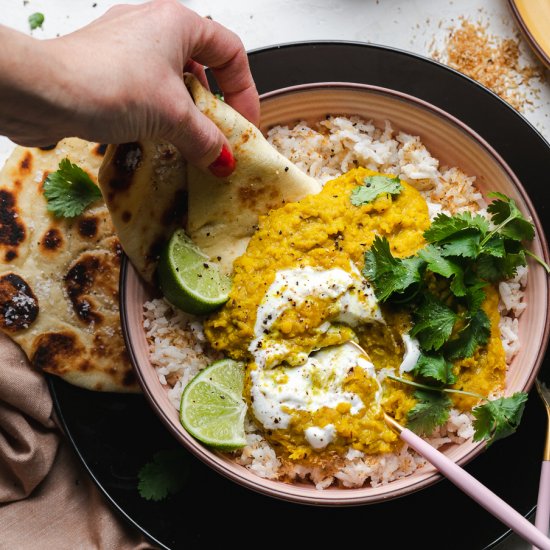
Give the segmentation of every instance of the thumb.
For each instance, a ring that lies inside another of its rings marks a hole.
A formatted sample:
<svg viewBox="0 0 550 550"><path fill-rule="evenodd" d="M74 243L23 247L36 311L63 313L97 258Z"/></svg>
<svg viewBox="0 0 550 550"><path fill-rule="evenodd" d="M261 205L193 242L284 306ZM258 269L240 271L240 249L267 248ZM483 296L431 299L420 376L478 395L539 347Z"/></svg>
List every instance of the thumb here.
<svg viewBox="0 0 550 550"><path fill-rule="evenodd" d="M218 177L228 177L233 171L235 167L235 161L229 143L219 128L205 115L196 107L190 96L186 93L185 106L182 114L176 118L177 122L172 122L172 127L166 137L173 145L177 147L187 161L201 169L209 171Z"/></svg>

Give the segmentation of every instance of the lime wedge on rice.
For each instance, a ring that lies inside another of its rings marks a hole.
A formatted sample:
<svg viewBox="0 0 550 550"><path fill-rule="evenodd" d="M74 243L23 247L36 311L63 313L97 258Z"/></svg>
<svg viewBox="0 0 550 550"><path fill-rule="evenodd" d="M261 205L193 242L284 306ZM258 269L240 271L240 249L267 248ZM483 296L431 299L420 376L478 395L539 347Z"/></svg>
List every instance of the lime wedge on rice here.
<svg viewBox="0 0 550 550"><path fill-rule="evenodd" d="M246 443L244 428L244 422L246 411L246 405L242 396L244 384L244 364L230 359L224 359L215 362L198 373L187 385L182 395L180 406L180 421L184 428L193 436L205 444L220 450L229 451L243 447Z"/></svg>
<svg viewBox="0 0 550 550"><path fill-rule="evenodd" d="M196 246L183 230L179 229L174 232L163 252L159 260L157 271L160 288L165 298L174 305L186 312L193 314L206 314L218 308L227 301L231 285L231 281L229 277L221 273L217 263L209 261L208 257Z"/></svg>

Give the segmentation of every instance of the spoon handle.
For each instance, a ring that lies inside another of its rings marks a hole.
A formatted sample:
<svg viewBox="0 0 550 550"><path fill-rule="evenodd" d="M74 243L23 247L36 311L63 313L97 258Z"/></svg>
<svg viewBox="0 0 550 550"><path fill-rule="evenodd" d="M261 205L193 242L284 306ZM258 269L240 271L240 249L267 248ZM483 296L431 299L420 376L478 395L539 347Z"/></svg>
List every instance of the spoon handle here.
<svg viewBox="0 0 550 550"><path fill-rule="evenodd" d="M410 430L404 428L400 433L400 437L438 469L444 475L459 488L506 525L527 541L541 550L550 550L550 539L533 525L523 516L467 472Z"/></svg>
<svg viewBox="0 0 550 550"><path fill-rule="evenodd" d="M549 529L550 507L550 460L543 460L541 470L537 506L535 525L541 532L547 534Z"/></svg>

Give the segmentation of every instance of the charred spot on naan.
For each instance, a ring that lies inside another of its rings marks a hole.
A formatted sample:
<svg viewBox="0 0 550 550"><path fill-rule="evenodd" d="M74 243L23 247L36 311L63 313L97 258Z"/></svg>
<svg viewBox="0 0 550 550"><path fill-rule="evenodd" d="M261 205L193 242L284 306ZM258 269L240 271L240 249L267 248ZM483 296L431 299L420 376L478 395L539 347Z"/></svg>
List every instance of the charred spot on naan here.
<svg viewBox="0 0 550 550"><path fill-rule="evenodd" d="M270 185L261 186L261 181L253 182L259 185L240 186L237 190L239 200L243 207L253 211L260 210L269 210L280 207L281 202L280 193L274 186ZM269 199L273 202L269 202L265 199Z"/></svg>
<svg viewBox="0 0 550 550"><path fill-rule="evenodd" d="M79 319L88 324L102 325L105 315L100 311L101 305L98 300L99 294L115 305L118 301L118 278L120 259L107 251L90 251L82 254L71 266L64 279L65 289L72 303L74 309Z"/></svg>
<svg viewBox="0 0 550 550"><path fill-rule="evenodd" d="M37 337L34 341L32 346L31 363L35 368L55 374L59 374L71 369L77 364L85 369L86 360L81 358L85 355L85 347L80 340L78 334L67 329L59 332L48 332Z"/></svg>
<svg viewBox="0 0 550 550"><path fill-rule="evenodd" d="M12 333L27 329L37 318L39 311L39 307L38 300L28 283L21 277L15 273L6 273L0 276L0 328L8 332Z"/></svg>
<svg viewBox="0 0 550 550"><path fill-rule="evenodd" d="M22 221L23 217L17 204L17 195L6 189L0 189L0 248L8 249L17 256L17 249L25 239L26 235L26 228Z"/></svg>
<svg viewBox="0 0 550 550"><path fill-rule="evenodd" d="M98 228L100 220L97 216L90 216L84 215L80 217L77 223L78 231L81 236L85 238L92 239L96 237L98 233Z"/></svg>
<svg viewBox="0 0 550 550"><path fill-rule="evenodd" d="M185 227L187 223L188 201L188 191L185 189L179 189L175 192L174 197L169 206L163 213L161 220L163 225L170 226L176 223L181 227Z"/></svg>
<svg viewBox="0 0 550 550"><path fill-rule="evenodd" d="M128 189L132 184L134 180L135 174L141 165L143 157L143 150L142 146L138 141L129 143L118 145L115 152L112 165L113 171L109 178L108 183L110 189L115 193Z"/></svg>
<svg viewBox="0 0 550 550"><path fill-rule="evenodd" d="M33 156L30 150L26 150L18 165L20 174L23 175L30 173L33 167Z"/></svg>
<svg viewBox="0 0 550 550"><path fill-rule="evenodd" d="M250 138L254 138L254 135L251 129L245 129L239 136L233 145L233 148L236 150L240 148L243 144L247 143L250 139Z"/></svg>
<svg viewBox="0 0 550 550"><path fill-rule="evenodd" d="M55 227L49 227L46 231L38 243L40 248L41 252L46 253L52 253L60 252L63 248L65 241L62 233L59 228Z"/></svg>

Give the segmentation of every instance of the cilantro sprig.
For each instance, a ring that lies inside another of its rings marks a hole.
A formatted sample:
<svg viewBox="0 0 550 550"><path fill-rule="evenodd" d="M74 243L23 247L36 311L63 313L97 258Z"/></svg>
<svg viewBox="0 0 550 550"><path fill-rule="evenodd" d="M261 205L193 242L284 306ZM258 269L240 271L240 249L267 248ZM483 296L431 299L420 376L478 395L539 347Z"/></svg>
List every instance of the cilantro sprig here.
<svg viewBox="0 0 550 550"><path fill-rule="evenodd" d="M527 251L522 242L532 240L535 234L533 224L522 215L514 200L500 193L492 193L488 195L495 199L488 207L491 220L467 212L452 216L440 213L424 233L427 245L412 257L398 258L392 256L388 239L377 236L365 256L363 275L372 282L378 299L383 302L408 303L413 313L414 324L410 335L417 337L423 352L440 352L446 361L473 356L477 348L487 342L490 334L490 321L481 307L486 297L484 287L488 284L507 279L515 275L519 266L526 265ZM429 283L434 280L447 281L450 298L445 303L436 298L429 289ZM550 269L540 258L535 257L546 269Z"/></svg>
<svg viewBox="0 0 550 550"><path fill-rule="evenodd" d="M58 170L48 175L44 184L44 195L47 201L47 209L58 217L64 217L71 218L80 215L91 204L102 198L101 192L99 188L85 171L75 164L71 163L69 159L65 158L59 162Z"/></svg>
<svg viewBox="0 0 550 550"><path fill-rule="evenodd" d="M398 177L391 178L387 176L377 175L365 177L363 181L364 185L357 186L352 190L351 197L351 201L354 206L360 206L373 201L379 196L383 194L399 194L403 188Z"/></svg>
<svg viewBox="0 0 550 550"><path fill-rule="evenodd" d="M374 282L376 295L379 300L384 301L390 298L396 299L400 298L406 301L414 297L414 292L419 286L423 277L423 260L419 257L413 257L402 259L393 257L387 239L376 236L372 245L365 255L365 265L362 274L369 280Z"/></svg>
<svg viewBox="0 0 550 550"><path fill-rule="evenodd" d="M29 25L31 31L36 29L37 28L42 28L42 26L45 20L45 18L44 14L39 12L35 12L28 17L28 21Z"/></svg>
<svg viewBox="0 0 550 550"><path fill-rule="evenodd" d="M138 490L141 497L147 500L158 501L165 499L170 495L179 492L185 485L189 476L189 464L186 453L183 450L177 449L175 450L164 450L159 452L154 455L152 460L143 466L138 473Z"/></svg>
<svg viewBox="0 0 550 550"><path fill-rule="evenodd" d="M520 423L528 396L526 392L517 392L510 396L490 400L480 394L444 387L436 387L423 384L395 376L389 375L392 380L419 388L413 393L417 403L408 413L407 424L408 428L420 434L430 435L437 426L445 424L449 417L449 410L452 404L448 394L461 394L476 398L486 403L474 407L472 411L474 418L474 441L487 441L487 447L515 432Z"/></svg>

